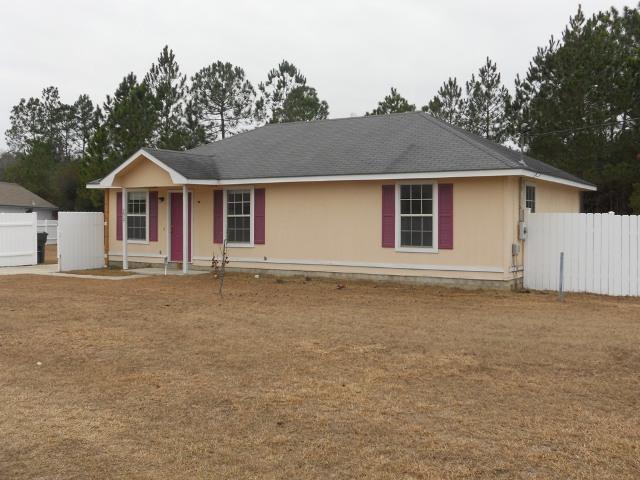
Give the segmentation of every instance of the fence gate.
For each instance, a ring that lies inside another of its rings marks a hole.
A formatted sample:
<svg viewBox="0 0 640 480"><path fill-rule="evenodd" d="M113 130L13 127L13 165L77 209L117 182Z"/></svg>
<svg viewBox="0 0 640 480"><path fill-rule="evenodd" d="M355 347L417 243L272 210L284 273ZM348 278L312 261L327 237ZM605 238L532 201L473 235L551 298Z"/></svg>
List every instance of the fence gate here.
<svg viewBox="0 0 640 480"><path fill-rule="evenodd" d="M100 268L105 266L104 251L104 217L102 212L59 212L57 236L59 270L64 271Z"/></svg>
<svg viewBox="0 0 640 480"><path fill-rule="evenodd" d="M0 267L7 266L34 265L37 264L37 213L0 213Z"/></svg>
<svg viewBox="0 0 640 480"><path fill-rule="evenodd" d="M558 290L560 271L560 253L564 251L564 290L574 292L587 292L611 295L640 296L640 217L608 214L526 214L527 236L525 243L524 288L543 290Z"/></svg>

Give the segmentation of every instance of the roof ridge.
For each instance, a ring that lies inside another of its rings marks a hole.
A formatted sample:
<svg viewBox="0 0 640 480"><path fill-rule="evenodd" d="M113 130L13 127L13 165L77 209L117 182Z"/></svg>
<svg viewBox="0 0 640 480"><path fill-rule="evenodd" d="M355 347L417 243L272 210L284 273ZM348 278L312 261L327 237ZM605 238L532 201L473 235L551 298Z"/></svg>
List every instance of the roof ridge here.
<svg viewBox="0 0 640 480"><path fill-rule="evenodd" d="M154 151L152 150L161 151L175 153L182 154L180 153L185 153L191 155L203 157L212 157L212 155L208 154L193 153L189 150L177 150L167 149L148 147L142 147L142 150L147 150ZM200 147L196 147L194 148L198 148Z"/></svg>
<svg viewBox="0 0 640 480"><path fill-rule="evenodd" d="M308 121L306 120L299 120L290 122L286 122L268 123L259 128L270 126L282 126L298 124L311 124L334 121L355 120L373 118L380 117L399 116L403 115L418 114L423 113L419 111L410 111L408 112L395 112L383 114L366 114L362 115L320 119Z"/></svg>
<svg viewBox="0 0 640 480"><path fill-rule="evenodd" d="M436 118L425 112L418 112L422 118L448 131L467 143L476 147L503 163L506 166L513 169L518 167L513 165L511 160L498 153L491 150L478 141L468 136L475 135L470 132L465 131L461 131L449 124Z"/></svg>

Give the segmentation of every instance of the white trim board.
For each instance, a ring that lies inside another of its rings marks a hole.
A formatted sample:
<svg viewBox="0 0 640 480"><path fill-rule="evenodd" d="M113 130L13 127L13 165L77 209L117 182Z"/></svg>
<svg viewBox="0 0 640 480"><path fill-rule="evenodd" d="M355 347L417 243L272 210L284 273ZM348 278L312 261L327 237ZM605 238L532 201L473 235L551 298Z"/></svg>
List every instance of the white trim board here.
<svg viewBox="0 0 640 480"><path fill-rule="evenodd" d="M87 184L85 188L94 189L114 188L113 183L115 176L139 157L143 156L148 159L167 172L176 185L240 185L257 184L344 181L398 180L421 179L458 178L509 176L520 176L530 178L535 178L546 181L570 186L584 190L595 191L597 187L579 182L564 179L523 169L507 169L427 172L421 173L363 174L315 176L253 178L220 180L212 179L199 180L195 179L188 179L165 164L141 148L97 184Z"/></svg>
<svg viewBox="0 0 640 480"><path fill-rule="evenodd" d="M243 263L258 263L269 264L292 265L299 265L341 267L368 268L391 269L446 271L475 272L498 273L504 273L503 267L467 266L435 265L419 264L389 263L363 262L320 260L286 259L269 259L265 260L264 257L237 257L229 256L230 262ZM211 258L193 256L193 261L211 261Z"/></svg>

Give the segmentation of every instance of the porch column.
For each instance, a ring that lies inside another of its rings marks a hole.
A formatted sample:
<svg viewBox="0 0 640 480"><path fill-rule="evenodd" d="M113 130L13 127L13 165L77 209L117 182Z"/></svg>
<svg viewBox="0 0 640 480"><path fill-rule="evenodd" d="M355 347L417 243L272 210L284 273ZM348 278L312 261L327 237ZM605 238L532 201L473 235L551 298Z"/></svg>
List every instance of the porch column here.
<svg viewBox="0 0 640 480"><path fill-rule="evenodd" d="M128 270L128 242L127 215L128 207L127 190L125 186L122 189L122 266L123 270Z"/></svg>
<svg viewBox="0 0 640 480"><path fill-rule="evenodd" d="M182 243L183 251L182 257L183 261L182 264L182 268L183 274L188 274L189 256L189 237L188 233L189 221L188 211L189 201L187 186L183 184L182 197L182 237L183 241Z"/></svg>

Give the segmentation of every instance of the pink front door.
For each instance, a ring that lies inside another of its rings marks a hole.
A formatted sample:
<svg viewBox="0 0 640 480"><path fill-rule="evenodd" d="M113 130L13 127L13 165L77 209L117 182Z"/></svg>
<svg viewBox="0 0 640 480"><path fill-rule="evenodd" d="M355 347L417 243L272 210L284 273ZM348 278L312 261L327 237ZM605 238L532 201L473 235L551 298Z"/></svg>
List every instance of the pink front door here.
<svg viewBox="0 0 640 480"><path fill-rule="evenodd" d="M172 192L170 195L170 228L171 248L170 261L182 262L183 258L183 232L182 217L183 219L182 193ZM188 244L189 260L191 260L191 217L192 213L191 208L191 193L189 193L188 212Z"/></svg>

